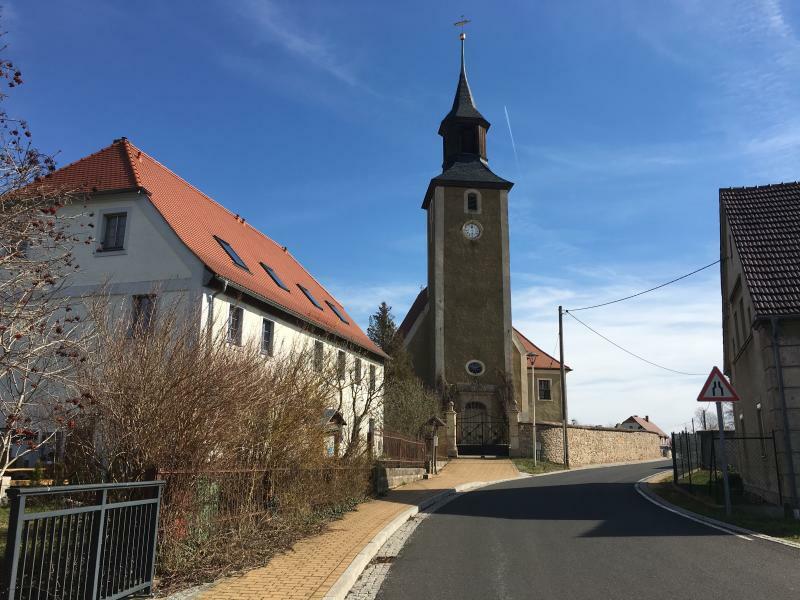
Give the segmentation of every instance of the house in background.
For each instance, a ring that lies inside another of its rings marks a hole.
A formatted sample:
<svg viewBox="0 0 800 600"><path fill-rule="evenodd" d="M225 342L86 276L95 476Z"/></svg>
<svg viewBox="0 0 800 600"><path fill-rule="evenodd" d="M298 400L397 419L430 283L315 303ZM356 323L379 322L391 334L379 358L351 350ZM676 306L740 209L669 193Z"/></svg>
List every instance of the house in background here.
<svg viewBox="0 0 800 600"><path fill-rule="evenodd" d="M101 284L110 295L112 306L122 307L132 326L147 326L160 308L175 301L197 320L197 325L211 333L221 332L232 347L255 343L266 358L296 349L310 350L316 369L335 360L341 372L353 372L364 378L363 394L381 393L385 353L366 336L339 301L294 258L290 252L159 163L123 137L102 150L55 171L44 180L86 194L86 208L75 203L62 209L66 215L89 215L98 241L90 246L80 245L73 250L81 269L70 279L69 293L76 296L94 293ZM325 426L331 429L353 425L351 390L345 388L341 414L335 410L336 401L325 416ZM355 406L364 406L364 398L356 398ZM362 426L365 437L367 423Z"/></svg>
<svg viewBox="0 0 800 600"><path fill-rule="evenodd" d="M784 504L791 507L796 517L800 518L799 488L800 472L800 182L764 186L720 189L720 244L724 369L741 399L734 404L736 433L757 439L737 441L738 462L745 489L772 502L778 502L781 491Z"/></svg>
<svg viewBox="0 0 800 600"><path fill-rule="evenodd" d="M659 434L661 451L663 456L669 456L671 446L670 441L670 436L663 431L654 423L650 421L649 416L639 417L638 415L634 415L616 425L616 428L640 431L647 431Z"/></svg>

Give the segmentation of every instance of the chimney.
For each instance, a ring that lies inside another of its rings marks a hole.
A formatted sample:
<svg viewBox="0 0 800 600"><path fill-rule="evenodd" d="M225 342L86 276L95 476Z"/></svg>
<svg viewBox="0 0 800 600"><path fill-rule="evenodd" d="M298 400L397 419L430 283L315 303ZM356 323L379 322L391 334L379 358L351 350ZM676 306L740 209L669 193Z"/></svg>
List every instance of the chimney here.
<svg viewBox="0 0 800 600"><path fill-rule="evenodd" d="M645 421L648 422L649 422L649 417L647 414L644 418Z"/></svg>

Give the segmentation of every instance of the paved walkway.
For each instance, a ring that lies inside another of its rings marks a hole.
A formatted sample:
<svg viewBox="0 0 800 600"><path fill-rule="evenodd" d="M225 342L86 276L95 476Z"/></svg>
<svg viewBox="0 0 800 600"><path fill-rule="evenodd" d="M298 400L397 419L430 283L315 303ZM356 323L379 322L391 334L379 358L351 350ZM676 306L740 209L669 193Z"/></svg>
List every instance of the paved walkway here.
<svg viewBox="0 0 800 600"><path fill-rule="evenodd" d="M509 459L476 459L454 459L434 478L411 483L392 491L382 499L366 502L340 520L332 522L324 533L300 541L289 551L275 557L264 567L250 571L240 576L225 578L199 597L203 600L230 599L254 600L322 598L359 553L374 537L377 533L403 511L442 491L468 482L501 480L519 476L517 469Z"/></svg>

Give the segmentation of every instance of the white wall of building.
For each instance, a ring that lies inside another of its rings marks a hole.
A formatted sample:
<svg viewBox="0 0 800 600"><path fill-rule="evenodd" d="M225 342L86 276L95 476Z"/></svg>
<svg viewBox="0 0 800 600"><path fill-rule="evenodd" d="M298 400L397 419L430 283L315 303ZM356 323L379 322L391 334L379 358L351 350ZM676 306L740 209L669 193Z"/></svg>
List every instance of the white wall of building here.
<svg viewBox="0 0 800 600"><path fill-rule="evenodd" d="M263 317L274 321L273 355L311 348L316 340L322 341L326 351L326 360L335 360L335 353L342 349L346 354L346 369L349 374L357 359L362 360L362 374L367 379L371 365L375 367L377 390L382 389L383 369L381 363L365 353L356 352L336 338L315 333L313 326L306 328L287 318L281 318L279 309L267 312L254 302L239 300L233 290L223 293L205 286L207 272L202 262L184 245L144 194L130 193L96 195L85 204L75 203L61 209L62 214L74 218L74 232L84 236L87 231L97 239L93 244L76 244L74 252L79 269L70 278L64 292L76 296L92 293L102 287L115 311L129 319L133 295L158 293L156 309L178 302L185 305L190 314L195 311L201 329L208 327L211 309L216 330L226 328L230 304L237 304L243 308L243 341L260 345ZM104 215L123 211L127 213L124 251L100 252L99 243L103 236ZM347 423L346 433L353 422L352 396L345 390L342 414ZM365 398L356 398L356 410L363 410ZM378 423L382 423L382 409L377 409L373 415ZM331 408L337 408L338 398L331 398ZM367 423L365 419L361 433L366 436Z"/></svg>

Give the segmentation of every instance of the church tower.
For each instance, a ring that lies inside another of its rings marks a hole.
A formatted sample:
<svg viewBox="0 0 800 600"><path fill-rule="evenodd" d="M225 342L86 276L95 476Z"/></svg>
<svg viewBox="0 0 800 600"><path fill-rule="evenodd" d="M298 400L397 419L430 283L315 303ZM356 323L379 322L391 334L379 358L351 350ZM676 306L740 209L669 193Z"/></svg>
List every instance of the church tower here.
<svg viewBox="0 0 800 600"><path fill-rule="evenodd" d="M492 173L488 165L487 134L490 124L476 107L467 78L464 57L465 34L461 33L461 66L453 106L442 121L438 131L443 143L442 173L430 180L421 208L427 211L428 285L415 302L400 329L416 370L426 384L439 392L446 407L451 400L459 418L458 448L462 454L471 448L480 453L503 453L514 446L518 411L513 388L514 373L510 294L508 192L514 184ZM480 439L470 438L477 431Z"/></svg>

